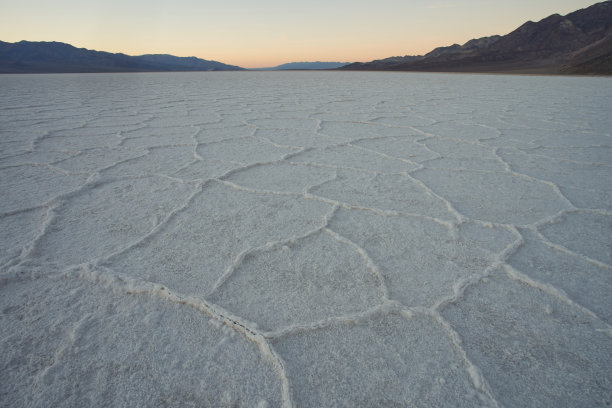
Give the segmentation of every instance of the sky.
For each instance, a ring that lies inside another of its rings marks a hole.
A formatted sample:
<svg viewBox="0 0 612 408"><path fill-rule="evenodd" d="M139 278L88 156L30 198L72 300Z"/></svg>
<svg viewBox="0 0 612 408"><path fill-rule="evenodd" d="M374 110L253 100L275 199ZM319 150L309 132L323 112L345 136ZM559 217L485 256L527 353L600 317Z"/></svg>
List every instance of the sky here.
<svg viewBox="0 0 612 408"><path fill-rule="evenodd" d="M507 34L528 20L537 21L554 13L564 14L595 4L596 0L308 0L0 0L0 40L8 42L27 41L59 41L90 49L136 55L158 53L197 57L249 68L275 66L283 63L301 61L319 61L362 62L394 56L424 54L435 48L495 34Z"/></svg>

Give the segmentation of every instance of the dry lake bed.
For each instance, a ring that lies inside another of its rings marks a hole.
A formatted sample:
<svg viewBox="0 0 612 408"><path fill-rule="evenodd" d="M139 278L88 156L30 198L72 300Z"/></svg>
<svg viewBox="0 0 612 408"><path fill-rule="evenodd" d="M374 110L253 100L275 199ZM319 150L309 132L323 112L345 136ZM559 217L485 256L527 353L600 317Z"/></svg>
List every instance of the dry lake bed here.
<svg viewBox="0 0 612 408"><path fill-rule="evenodd" d="M226 407L603 407L612 405L612 82L611 78L347 72L213 72L203 73L0 75L0 407L168 406Z"/></svg>

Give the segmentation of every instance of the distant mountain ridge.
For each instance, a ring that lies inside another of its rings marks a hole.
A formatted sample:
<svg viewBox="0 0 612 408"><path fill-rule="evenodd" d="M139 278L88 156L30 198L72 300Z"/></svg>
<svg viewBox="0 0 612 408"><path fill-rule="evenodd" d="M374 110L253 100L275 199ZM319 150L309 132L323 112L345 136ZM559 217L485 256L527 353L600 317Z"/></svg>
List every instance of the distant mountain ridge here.
<svg viewBox="0 0 612 408"><path fill-rule="evenodd" d="M15 43L0 42L0 73L66 73L89 72L140 72L163 71L213 71L244 70L240 67L229 65L216 61L210 61L194 57L179 57L162 54L152 54L137 56L131 56L124 54L90 50L83 48L77 48L69 44L58 42L33 42L23 41Z"/></svg>
<svg viewBox="0 0 612 408"><path fill-rule="evenodd" d="M570 74L612 74L612 1L608 0L563 16L554 14L538 22L527 22L503 37L498 35L471 40L462 45L456 44L450 46L437 48L422 56L395 57L363 63L353 63L341 68L349 70L397 70L443 72L502 72Z"/></svg>
<svg viewBox="0 0 612 408"><path fill-rule="evenodd" d="M314 62L292 62L279 65L274 67L258 68L252 70L312 70L329 69L333 69L341 67L350 63L348 62L325 62L318 61Z"/></svg>

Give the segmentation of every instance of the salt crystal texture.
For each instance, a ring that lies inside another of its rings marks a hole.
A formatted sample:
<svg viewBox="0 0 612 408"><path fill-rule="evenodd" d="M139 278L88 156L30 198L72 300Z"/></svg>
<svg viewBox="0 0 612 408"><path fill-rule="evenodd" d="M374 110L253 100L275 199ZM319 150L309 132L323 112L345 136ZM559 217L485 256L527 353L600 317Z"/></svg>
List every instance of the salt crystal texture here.
<svg viewBox="0 0 612 408"><path fill-rule="evenodd" d="M86 406L337 407L411 406L420 407L608 406L612 404L612 182L612 88L608 78L337 72L227 72L59 75L3 75L0 84L0 407Z"/></svg>

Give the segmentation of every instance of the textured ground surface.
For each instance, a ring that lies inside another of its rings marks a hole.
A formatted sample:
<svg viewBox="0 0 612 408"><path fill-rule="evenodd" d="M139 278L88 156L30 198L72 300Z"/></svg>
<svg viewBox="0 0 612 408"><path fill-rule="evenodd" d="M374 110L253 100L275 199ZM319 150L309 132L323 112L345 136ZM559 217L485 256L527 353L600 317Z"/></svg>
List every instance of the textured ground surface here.
<svg viewBox="0 0 612 408"><path fill-rule="evenodd" d="M52 406L425 407L515 407L610 406L612 402L612 85L609 79L367 73L248 73L0 76L0 406Z"/></svg>

